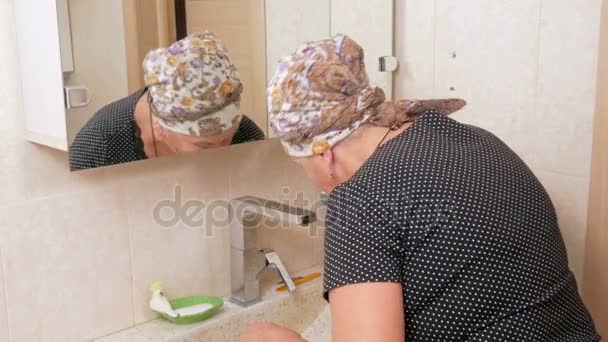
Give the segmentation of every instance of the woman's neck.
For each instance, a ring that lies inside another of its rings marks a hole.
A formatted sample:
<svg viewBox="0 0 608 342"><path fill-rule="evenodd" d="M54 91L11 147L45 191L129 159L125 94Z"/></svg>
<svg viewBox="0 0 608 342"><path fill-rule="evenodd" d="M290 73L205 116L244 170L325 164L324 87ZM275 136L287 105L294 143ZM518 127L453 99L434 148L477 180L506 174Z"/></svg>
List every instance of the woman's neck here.
<svg viewBox="0 0 608 342"><path fill-rule="evenodd" d="M148 92L146 91L140 98L136 104L134 111L134 116L135 124L139 127L142 141L144 146L144 152L148 158L153 158L175 154L175 152L171 149L161 140L159 135L160 127L157 127L156 120L151 113L148 101Z"/></svg>
<svg viewBox="0 0 608 342"><path fill-rule="evenodd" d="M334 151L336 158L336 175L337 180L340 184L349 180L374 154L379 148L398 136L410 127L412 123L407 123L395 130L390 130L389 128L374 126L364 126L360 132L356 132L352 137L335 146Z"/></svg>

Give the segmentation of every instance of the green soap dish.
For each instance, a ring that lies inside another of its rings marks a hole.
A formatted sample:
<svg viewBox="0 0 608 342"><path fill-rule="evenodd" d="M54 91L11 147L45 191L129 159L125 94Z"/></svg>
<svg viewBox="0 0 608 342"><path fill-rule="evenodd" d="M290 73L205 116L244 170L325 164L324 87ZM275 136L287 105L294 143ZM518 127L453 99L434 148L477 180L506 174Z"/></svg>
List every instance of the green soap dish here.
<svg viewBox="0 0 608 342"><path fill-rule="evenodd" d="M177 311L181 309L204 304L211 305L210 308L203 312L191 315L180 315L180 317L174 318L162 313L161 314L164 318L175 324L182 325L197 323L207 319L211 317L217 313L224 303L221 298L213 296L191 296L193 297L178 298L170 301L172 308Z"/></svg>

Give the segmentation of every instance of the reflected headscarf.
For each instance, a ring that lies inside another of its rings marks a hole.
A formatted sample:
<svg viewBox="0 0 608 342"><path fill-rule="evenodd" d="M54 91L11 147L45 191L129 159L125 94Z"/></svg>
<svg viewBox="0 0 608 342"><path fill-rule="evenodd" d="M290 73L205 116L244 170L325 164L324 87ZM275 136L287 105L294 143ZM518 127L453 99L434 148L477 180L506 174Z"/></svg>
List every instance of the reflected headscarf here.
<svg viewBox="0 0 608 342"><path fill-rule="evenodd" d="M228 52L221 41L213 34L209 32L193 34L175 43L168 48L157 49L149 52L143 63L145 83L151 97L151 110L158 120L160 125L171 131L192 136L205 136L219 134L231 128L240 122L242 116L239 107L239 103L243 89L236 66L229 59Z"/></svg>

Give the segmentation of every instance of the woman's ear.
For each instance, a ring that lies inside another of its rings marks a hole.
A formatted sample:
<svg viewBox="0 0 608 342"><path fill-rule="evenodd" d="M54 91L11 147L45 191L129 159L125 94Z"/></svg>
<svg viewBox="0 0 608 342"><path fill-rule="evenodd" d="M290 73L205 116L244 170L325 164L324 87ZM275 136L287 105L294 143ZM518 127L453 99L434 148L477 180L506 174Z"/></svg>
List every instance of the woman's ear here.
<svg viewBox="0 0 608 342"><path fill-rule="evenodd" d="M330 149L321 155L322 160L325 165L329 170L333 170L335 160L335 156L333 153L332 149Z"/></svg>
<svg viewBox="0 0 608 342"><path fill-rule="evenodd" d="M168 138L168 130L157 122L156 120L154 123L153 121L154 130L155 136L156 134L156 139L159 140L166 142Z"/></svg>
<svg viewBox="0 0 608 342"><path fill-rule="evenodd" d="M320 156L323 166L324 169L326 173L330 178L331 180L335 182L338 170L336 168L336 158L335 160L336 155L334 154L332 149L327 150L324 154Z"/></svg>

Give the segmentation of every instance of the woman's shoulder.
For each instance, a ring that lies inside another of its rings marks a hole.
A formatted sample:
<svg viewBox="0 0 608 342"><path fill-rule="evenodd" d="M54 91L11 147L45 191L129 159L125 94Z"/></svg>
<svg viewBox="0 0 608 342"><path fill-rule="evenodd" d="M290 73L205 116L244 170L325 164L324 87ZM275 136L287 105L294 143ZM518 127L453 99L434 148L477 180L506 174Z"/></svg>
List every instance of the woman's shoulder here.
<svg viewBox="0 0 608 342"><path fill-rule="evenodd" d="M137 92L119 100L113 102L105 106L96 112L83 127L76 136L76 141L82 136L95 136L99 138L104 138L108 139L112 136L131 129L134 119L134 113L135 107L142 95L143 89Z"/></svg>
<svg viewBox="0 0 608 342"><path fill-rule="evenodd" d="M132 125L135 108L144 91L140 90L126 97L113 102L105 106L96 112L83 129L94 129L106 133L111 133L116 130L119 130Z"/></svg>
<svg viewBox="0 0 608 342"><path fill-rule="evenodd" d="M98 111L83 127L77 134L73 142L70 147L70 162L72 170L75 170L105 166L109 157L107 149L110 142L116 140L124 140L128 135L133 134L133 115L135 106L145 90L141 90L136 93L107 105Z"/></svg>

